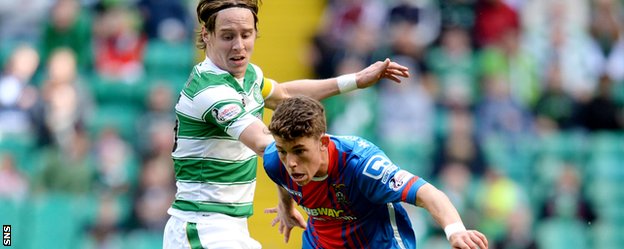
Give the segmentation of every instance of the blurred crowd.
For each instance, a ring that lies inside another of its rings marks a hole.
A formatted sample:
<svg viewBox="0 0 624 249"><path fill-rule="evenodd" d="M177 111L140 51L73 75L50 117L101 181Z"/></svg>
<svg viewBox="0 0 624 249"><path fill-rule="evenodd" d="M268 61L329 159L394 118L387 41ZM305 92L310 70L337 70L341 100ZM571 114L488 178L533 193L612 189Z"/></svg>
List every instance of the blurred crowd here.
<svg viewBox="0 0 624 249"><path fill-rule="evenodd" d="M326 78L356 71L376 60L391 59L411 68L411 77L400 84L381 82L376 86L325 100L331 134L358 134L378 144L396 164L429 180L448 194L468 225L486 233L493 248L510 249L551 248L617 248L624 243L624 194L620 183L624 176L624 0L327 0L326 10L306 56L316 78ZM14 243L23 248L48 248L51 240L61 248L158 248L175 190L171 152L175 119L172 106L198 55L193 45L195 0L25 0L0 2L0 164L0 220L7 224L29 224L15 228ZM416 211L412 213L421 248L449 248L442 231L426 216Z"/></svg>

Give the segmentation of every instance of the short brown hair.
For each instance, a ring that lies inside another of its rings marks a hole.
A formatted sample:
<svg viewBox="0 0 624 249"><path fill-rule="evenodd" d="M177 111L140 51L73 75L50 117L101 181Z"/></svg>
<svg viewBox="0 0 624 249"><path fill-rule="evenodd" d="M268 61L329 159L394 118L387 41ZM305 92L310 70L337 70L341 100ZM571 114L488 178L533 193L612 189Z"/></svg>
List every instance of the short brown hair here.
<svg viewBox="0 0 624 249"><path fill-rule="evenodd" d="M269 125L269 129L272 134L285 140L293 140L302 137L319 137L326 132L326 120L324 108L320 102L307 96L295 96L282 101L279 105L277 105L270 124Z"/></svg>
<svg viewBox="0 0 624 249"><path fill-rule="evenodd" d="M219 11L227 8L236 7L245 8L249 9L252 13L254 17L254 27L257 32L259 4L262 2L259 0L200 0L197 6L196 11L198 20L200 27L197 38L196 43L197 48L201 49L205 49L206 47L201 34L201 28L204 26L209 34L214 33L215 29L216 15Z"/></svg>

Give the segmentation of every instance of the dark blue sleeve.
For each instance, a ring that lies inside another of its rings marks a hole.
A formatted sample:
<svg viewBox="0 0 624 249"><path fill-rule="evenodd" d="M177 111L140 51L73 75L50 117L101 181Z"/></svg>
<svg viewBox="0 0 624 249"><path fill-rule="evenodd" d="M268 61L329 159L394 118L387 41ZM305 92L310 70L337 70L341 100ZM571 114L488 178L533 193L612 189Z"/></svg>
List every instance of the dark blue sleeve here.
<svg viewBox="0 0 624 249"><path fill-rule="evenodd" d="M397 166L379 149L375 149L372 153L351 161L348 163L353 163L352 167L355 171L357 184L362 192L371 202L379 204L400 201L415 204L416 200L416 193L419 188L427 182L425 180L406 171L401 169Z"/></svg>

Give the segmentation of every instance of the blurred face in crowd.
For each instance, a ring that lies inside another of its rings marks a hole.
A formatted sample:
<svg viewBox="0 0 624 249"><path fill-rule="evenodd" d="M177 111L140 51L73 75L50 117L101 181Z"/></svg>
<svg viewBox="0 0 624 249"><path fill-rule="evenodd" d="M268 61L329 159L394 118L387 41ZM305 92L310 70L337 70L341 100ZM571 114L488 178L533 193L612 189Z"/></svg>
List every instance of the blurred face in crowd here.
<svg viewBox="0 0 624 249"><path fill-rule="evenodd" d="M303 186L309 183L315 177L322 177L327 175L328 151L329 138L326 134L319 137L299 137L292 140L286 140L278 136L274 136L279 157L282 163L288 172L292 180L298 185Z"/></svg>
<svg viewBox="0 0 624 249"><path fill-rule="evenodd" d="M230 73L237 78L243 78L254 47L256 37L255 22L252 12L248 9L244 8L233 7L219 11L216 18L214 32L209 34L203 30L202 34L206 43L206 54L218 67Z"/></svg>

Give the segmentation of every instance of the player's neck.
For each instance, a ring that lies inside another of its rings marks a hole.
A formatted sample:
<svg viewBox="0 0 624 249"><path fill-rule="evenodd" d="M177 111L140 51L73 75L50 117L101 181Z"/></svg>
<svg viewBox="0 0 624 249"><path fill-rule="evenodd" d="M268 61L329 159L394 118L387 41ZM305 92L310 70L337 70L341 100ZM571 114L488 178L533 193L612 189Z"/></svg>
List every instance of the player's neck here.
<svg viewBox="0 0 624 249"><path fill-rule="evenodd" d="M312 180L315 181L321 181L325 180L328 176L329 155L329 151L326 151L326 153L322 153L322 158L321 158L319 170L317 172L313 177Z"/></svg>

